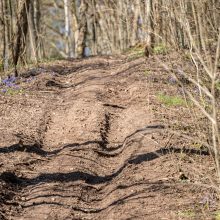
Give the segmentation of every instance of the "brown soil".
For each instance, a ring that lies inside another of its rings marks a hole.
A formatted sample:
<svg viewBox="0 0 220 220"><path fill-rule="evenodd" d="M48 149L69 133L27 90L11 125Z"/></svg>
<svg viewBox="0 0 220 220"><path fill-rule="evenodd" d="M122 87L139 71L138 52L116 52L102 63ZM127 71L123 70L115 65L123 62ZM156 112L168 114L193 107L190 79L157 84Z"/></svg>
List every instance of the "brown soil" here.
<svg viewBox="0 0 220 220"><path fill-rule="evenodd" d="M194 149L184 150L188 143L182 138L175 139L166 132L167 122L164 115L168 115L172 121L175 117L175 112L191 121L186 107L168 108L174 114L166 114L166 109L156 100L156 92L163 91L178 92L178 87L174 85L167 85L167 74L160 69L157 62L153 58L128 60L123 57L95 57L81 60L58 61L50 65L44 65L39 69L34 69L24 74L27 79L32 75L36 75L33 81L26 83L20 80L25 92L19 95L0 97L0 187L1 191L0 208L0 219L104 219L108 220L129 219L212 219L212 214L216 209L217 200L213 191L203 185L207 170L202 167L210 167L208 173L213 173L213 166L211 158L207 153ZM146 74L146 68L150 73Z"/></svg>

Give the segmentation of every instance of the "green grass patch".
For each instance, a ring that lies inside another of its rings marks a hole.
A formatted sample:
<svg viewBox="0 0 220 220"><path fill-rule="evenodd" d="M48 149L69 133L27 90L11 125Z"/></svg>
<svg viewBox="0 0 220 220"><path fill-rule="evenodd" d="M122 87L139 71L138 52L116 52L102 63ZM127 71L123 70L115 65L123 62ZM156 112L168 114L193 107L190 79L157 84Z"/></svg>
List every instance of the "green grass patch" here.
<svg viewBox="0 0 220 220"><path fill-rule="evenodd" d="M191 53L188 52L184 53L183 58L186 60L191 60L192 59L190 54Z"/></svg>
<svg viewBox="0 0 220 220"><path fill-rule="evenodd" d="M144 50L140 48L137 48L128 53L128 60L131 61L139 58L144 56Z"/></svg>
<svg viewBox="0 0 220 220"><path fill-rule="evenodd" d="M128 49L124 51L128 58L128 61L131 61L139 58L144 56L144 46L142 45L136 45L136 46L129 48Z"/></svg>
<svg viewBox="0 0 220 220"><path fill-rule="evenodd" d="M128 57L129 62L130 61L140 58L144 56L144 52L143 51L141 52L136 53L134 54L130 54Z"/></svg>
<svg viewBox="0 0 220 220"><path fill-rule="evenodd" d="M220 211L216 211L215 214L215 218L213 219L217 220L220 220Z"/></svg>
<svg viewBox="0 0 220 220"><path fill-rule="evenodd" d="M148 70L145 70L144 72L144 76L146 76L146 77L150 75L152 73Z"/></svg>
<svg viewBox="0 0 220 220"><path fill-rule="evenodd" d="M160 94L157 95L157 98L160 102L169 107L176 106L185 106L186 104L185 100L182 98L178 96L171 96L160 93Z"/></svg>
<svg viewBox="0 0 220 220"><path fill-rule="evenodd" d="M180 217L188 218L192 218L196 217L196 213L194 211L190 210L187 210L183 211L179 211L178 214Z"/></svg>
<svg viewBox="0 0 220 220"><path fill-rule="evenodd" d="M220 90L220 82L217 82L215 86L215 87L219 92Z"/></svg>
<svg viewBox="0 0 220 220"><path fill-rule="evenodd" d="M153 53L157 55L161 54L164 55L168 53L168 49L166 45L164 44L159 44L155 46L154 45L153 52Z"/></svg>
<svg viewBox="0 0 220 220"><path fill-rule="evenodd" d="M0 60L0 72L3 72L4 66L3 68L3 64Z"/></svg>
<svg viewBox="0 0 220 220"><path fill-rule="evenodd" d="M23 94L24 93L24 89L19 88L21 89L6 88L8 89L1 89L0 94L9 95L7 96L12 96L20 94Z"/></svg>

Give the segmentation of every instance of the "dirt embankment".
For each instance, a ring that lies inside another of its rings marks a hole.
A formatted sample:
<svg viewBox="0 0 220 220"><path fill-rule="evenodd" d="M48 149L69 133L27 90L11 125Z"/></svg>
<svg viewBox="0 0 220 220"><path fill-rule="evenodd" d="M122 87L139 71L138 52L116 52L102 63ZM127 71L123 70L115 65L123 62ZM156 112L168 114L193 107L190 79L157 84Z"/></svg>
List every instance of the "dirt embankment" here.
<svg viewBox="0 0 220 220"><path fill-rule="evenodd" d="M23 83L24 93L11 96L7 95L0 97L0 162L1 209L0 216L4 219L105 219L184 219L189 215L193 215L203 195L203 190L181 179L179 159L168 149L169 137L165 135L164 123L155 114L155 85L160 88L160 75L160 70L151 70L151 76L146 75L146 67L158 65L153 59L147 61L143 58L129 61L123 58L97 58L82 60L58 61L52 65L44 65L35 77L27 83ZM36 69L26 75L27 79L31 75L35 75ZM194 210L187 213L187 210Z"/></svg>

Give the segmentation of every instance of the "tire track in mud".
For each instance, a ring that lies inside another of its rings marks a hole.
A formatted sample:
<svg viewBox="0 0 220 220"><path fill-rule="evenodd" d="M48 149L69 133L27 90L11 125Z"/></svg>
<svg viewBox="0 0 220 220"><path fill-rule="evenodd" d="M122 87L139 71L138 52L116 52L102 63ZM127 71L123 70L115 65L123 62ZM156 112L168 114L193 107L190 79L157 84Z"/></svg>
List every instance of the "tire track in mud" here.
<svg viewBox="0 0 220 220"><path fill-rule="evenodd" d="M22 159L28 166L20 166L16 172L4 172L1 176L3 180L11 184L12 178L20 188L15 199L19 209L13 213L13 219L135 219L139 215L153 215L155 211L148 211L146 207L152 208L158 197L164 194L169 194L172 184L167 181L162 181L160 174L164 172L160 166L150 166L151 162L167 152L160 150L161 146L155 143L154 135L163 131L164 127L154 122L154 118L150 108L147 104L148 90L147 85L140 71L144 64L144 60L140 60L129 63L123 62L119 63L113 60L101 61L102 65L97 65L97 58L83 61L87 67L91 66L91 69L85 69L80 76L81 66L77 67L68 63L73 68L71 74L71 67L58 68L57 75L52 78L53 82L59 81L59 86L55 83L50 84L52 94L59 96L55 102L50 100L50 94L43 95L39 100L50 103L45 106L40 119L38 135L35 139L21 137L16 144L0 149L0 153L19 152L27 154L36 160ZM44 91L42 83L48 88L48 84L39 77L41 85L40 90ZM167 195L159 208L163 206L171 198ZM61 85L74 85L69 87ZM96 67L92 69L93 63Z"/></svg>

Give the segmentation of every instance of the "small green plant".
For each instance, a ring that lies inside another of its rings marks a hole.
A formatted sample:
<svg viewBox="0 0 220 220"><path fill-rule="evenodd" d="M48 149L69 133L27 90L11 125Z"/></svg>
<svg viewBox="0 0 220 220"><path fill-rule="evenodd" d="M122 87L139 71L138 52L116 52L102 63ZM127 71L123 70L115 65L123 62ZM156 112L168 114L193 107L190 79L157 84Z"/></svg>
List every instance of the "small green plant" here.
<svg viewBox="0 0 220 220"><path fill-rule="evenodd" d="M128 57L128 60L131 61L139 58L144 56L144 47L141 45L137 46L135 46L130 48L125 51Z"/></svg>
<svg viewBox="0 0 220 220"><path fill-rule="evenodd" d="M4 67L3 69L3 64L0 60L0 72L4 72L3 71Z"/></svg>
<svg viewBox="0 0 220 220"><path fill-rule="evenodd" d="M189 52L185 52L187 53L184 53L183 58L184 56L185 60L191 60L191 56Z"/></svg>
<svg viewBox="0 0 220 220"><path fill-rule="evenodd" d="M160 93L160 94L157 95L158 100L165 105L170 107L173 106L185 106L186 104L185 100L178 96L171 96Z"/></svg>
<svg viewBox="0 0 220 220"><path fill-rule="evenodd" d="M23 94L24 92L24 90L22 89L14 89L11 88L7 89L8 90L4 93L7 95L14 96L12 95Z"/></svg>
<svg viewBox="0 0 220 220"><path fill-rule="evenodd" d="M196 215L194 211L190 210L186 210L184 211L179 211L178 214L180 217L189 218L194 218Z"/></svg>
<svg viewBox="0 0 220 220"><path fill-rule="evenodd" d="M148 70L145 70L144 73L145 76L148 76L152 73Z"/></svg>
<svg viewBox="0 0 220 220"><path fill-rule="evenodd" d="M168 49L166 45L162 44L160 44L156 45L153 49L153 53L157 55L162 54L164 55L168 53Z"/></svg>
<svg viewBox="0 0 220 220"><path fill-rule="evenodd" d="M133 53L128 55L128 60L131 61L139 58L144 56L144 52L142 49L141 51L137 51Z"/></svg>
<svg viewBox="0 0 220 220"><path fill-rule="evenodd" d="M215 86L218 91L220 91L220 82L217 82Z"/></svg>
<svg viewBox="0 0 220 220"><path fill-rule="evenodd" d="M220 220L220 211L216 211L215 214L215 220Z"/></svg>

